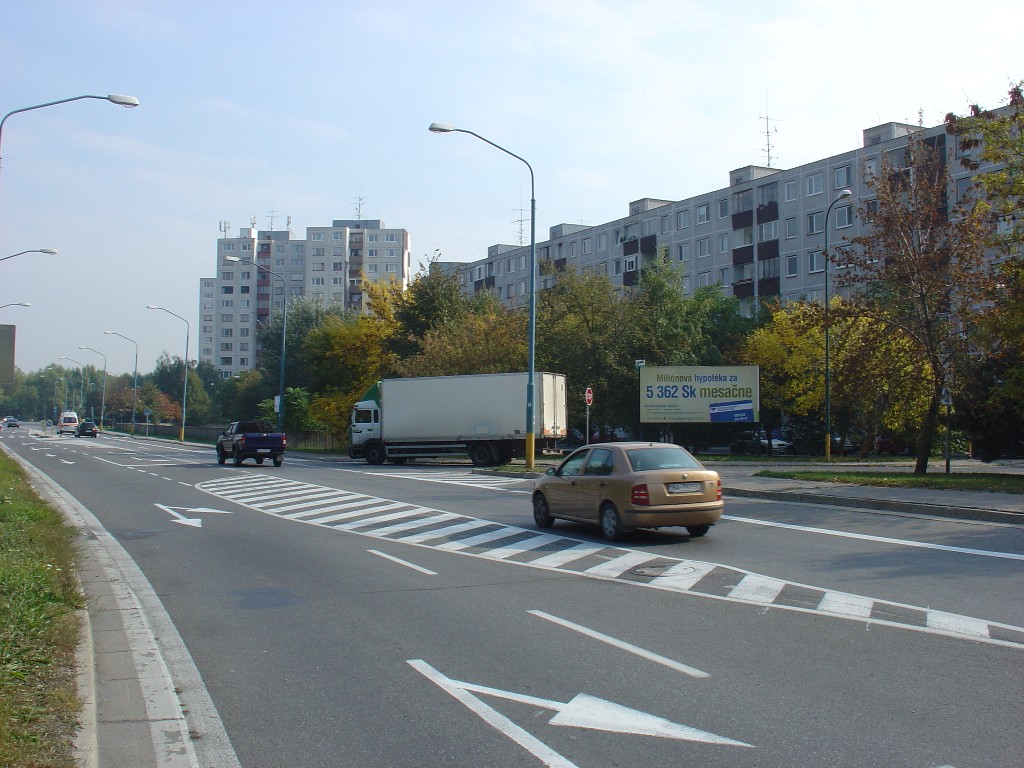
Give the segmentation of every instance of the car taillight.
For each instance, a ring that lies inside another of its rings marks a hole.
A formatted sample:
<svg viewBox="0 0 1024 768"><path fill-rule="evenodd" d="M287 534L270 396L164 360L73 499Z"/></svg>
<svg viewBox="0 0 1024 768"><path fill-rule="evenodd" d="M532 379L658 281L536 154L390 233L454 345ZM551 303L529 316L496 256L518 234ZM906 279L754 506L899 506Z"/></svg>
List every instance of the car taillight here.
<svg viewBox="0 0 1024 768"><path fill-rule="evenodd" d="M239 447L244 449L246 441L244 434L243 436L240 436L239 441Z"/></svg>
<svg viewBox="0 0 1024 768"><path fill-rule="evenodd" d="M650 499L648 487L646 484L641 484L632 487L631 494L631 500L632 504L640 506L648 506L650 503Z"/></svg>
<svg viewBox="0 0 1024 768"><path fill-rule="evenodd" d="M282 439L282 446L286 446L287 444L287 440L286 436L283 436Z"/></svg>
<svg viewBox="0 0 1024 768"><path fill-rule="evenodd" d="M723 496L721 479L719 478L716 482L717 487L716 492L716 500L722 500Z"/></svg>

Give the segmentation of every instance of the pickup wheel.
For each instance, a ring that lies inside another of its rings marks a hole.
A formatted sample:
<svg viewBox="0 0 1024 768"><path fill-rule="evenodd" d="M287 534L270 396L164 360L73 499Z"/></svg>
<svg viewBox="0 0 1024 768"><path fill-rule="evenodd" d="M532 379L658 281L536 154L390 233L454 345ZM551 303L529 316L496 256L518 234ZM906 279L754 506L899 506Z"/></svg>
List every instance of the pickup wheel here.
<svg viewBox="0 0 1024 768"><path fill-rule="evenodd" d="M256 457L255 461L257 465L262 465L264 462L264 458L262 457Z"/></svg>
<svg viewBox="0 0 1024 768"><path fill-rule="evenodd" d="M283 455L275 455L272 460L275 467L280 467L283 462Z"/></svg>
<svg viewBox="0 0 1024 768"><path fill-rule="evenodd" d="M233 451L233 461L236 466L241 466L244 460L244 457L236 447Z"/></svg>
<svg viewBox="0 0 1024 768"><path fill-rule="evenodd" d="M216 452L217 456L217 461L219 465L224 465L226 462L226 456L218 445Z"/></svg>
<svg viewBox="0 0 1024 768"><path fill-rule="evenodd" d="M367 463L371 465L383 465L386 459L386 452L383 445L375 443L370 445L365 449L364 453Z"/></svg>

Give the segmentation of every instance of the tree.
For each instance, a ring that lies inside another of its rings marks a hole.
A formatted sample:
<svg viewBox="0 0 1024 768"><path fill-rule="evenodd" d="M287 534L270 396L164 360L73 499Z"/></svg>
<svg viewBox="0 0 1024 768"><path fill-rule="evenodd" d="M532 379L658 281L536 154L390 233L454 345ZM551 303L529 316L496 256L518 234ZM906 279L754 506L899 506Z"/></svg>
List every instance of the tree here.
<svg viewBox="0 0 1024 768"><path fill-rule="evenodd" d="M436 257L428 262L413 279L405 291L396 294L393 311L397 329L389 344L389 351L399 359L412 357L419 352L430 330L458 321L469 313L471 302L463 296L458 273L447 274L439 267Z"/></svg>
<svg viewBox="0 0 1024 768"><path fill-rule="evenodd" d="M868 225L866 234L852 239L856 247L845 250L842 257L849 267L837 282L853 289L850 302L843 306L847 313L872 318L889 330L906 338L922 366L923 376L921 386L929 401L918 440L915 475L926 472L946 380L945 354L955 341L955 324L968 316L991 295L993 267L984 250L991 228L982 210L963 199L949 205L944 135L932 140L911 136L901 156L883 155L878 174L866 181L878 199L860 212Z"/></svg>

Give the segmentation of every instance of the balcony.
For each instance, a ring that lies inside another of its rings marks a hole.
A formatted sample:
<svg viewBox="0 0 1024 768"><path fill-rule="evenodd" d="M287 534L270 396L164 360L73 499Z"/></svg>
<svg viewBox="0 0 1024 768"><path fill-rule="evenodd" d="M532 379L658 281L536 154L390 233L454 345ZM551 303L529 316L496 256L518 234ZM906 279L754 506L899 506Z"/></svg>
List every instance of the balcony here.
<svg viewBox="0 0 1024 768"><path fill-rule="evenodd" d="M733 230L742 229L753 225L753 210L747 210L732 214L731 221Z"/></svg>
<svg viewBox="0 0 1024 768"><path fill-rule="evenodd" d="M757 206L757 214L756 218L758 224L778 220L779 216L777 202L771 202L771 203Z"/></svg>
<svg viewBox="0 0 1024 768"><path fill-rule="evenodd" d="M732 262L734 266L738 266L752 263L754 255L753 245L734 248L732 252Z"/></svg>
<svg viewBox="0 0 1024 768"><path fill-rule="evenodd" d="M752 298L754 293L753 288L753 283L752 279L747 279L733 283L732 288L734 297L740 299L745 299Z"/></svg>
<svg viewBox="0 0 1024 768"><path fill-rule="evenodd" d="M640 238L639 243L639 251L644 254L653 255L657 252L657 235L649 235Z"/></svg>
<svg viewBox="0 0 1024 768"><path fill-rule="evenodd" d="M634 255L639 253L639 240L634 237L634 238L629 239L622 242L623 254L626 256Z"/></svg>
<svg viewBox="0 0 1024 768"><path fill-rule="evenodd" d="M763 278L758 281L759 296L763 298L767 297L780 295L780 277L770 277L768 278Z"/></svg>
<svg viewBox="0 0 1024 768"><path fill-rule="evenodd" d="M474 291L477 292L484 290L493 289L495 286L495 278L491 276L480 280L476 280L474 283Z"/></svg>
<svg viewBox="0 0 1024 768"><path fill-rule="evenodd" d="M639 277L639 271L634 269L634 270L623 271L622 278L623 286L633 286L637 285Z"/></svg>

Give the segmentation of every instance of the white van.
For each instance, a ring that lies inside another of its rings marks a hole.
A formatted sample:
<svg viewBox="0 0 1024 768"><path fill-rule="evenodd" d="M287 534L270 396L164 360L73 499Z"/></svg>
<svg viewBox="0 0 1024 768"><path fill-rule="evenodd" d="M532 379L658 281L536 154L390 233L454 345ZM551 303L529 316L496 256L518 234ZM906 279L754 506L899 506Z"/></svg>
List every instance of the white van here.
<svg viewBox="0 0 1024 768"><path fill-rule="evenodd" d="M76 412L72 411L65 411L61 413L57 423L57 428L58 434L62 434L66 433L74 434L79 424L79 419Z"/></svg>

